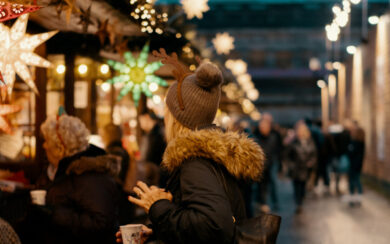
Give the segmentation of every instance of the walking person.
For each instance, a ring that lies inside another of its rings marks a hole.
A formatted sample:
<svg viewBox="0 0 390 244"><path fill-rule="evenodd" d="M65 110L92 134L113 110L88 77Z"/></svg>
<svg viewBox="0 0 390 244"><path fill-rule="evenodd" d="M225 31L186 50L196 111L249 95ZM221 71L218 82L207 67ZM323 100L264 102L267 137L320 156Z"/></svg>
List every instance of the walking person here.
<svg viewBox="0 0 390 244"><path fill-rule="evenodd" d="M259 179L263 166L264 157L261 149L255 142L244 135L236 132L224 132L212 124L218 108L221 91L222 75L220 70L213 63L203 63L194 74L188 73L180 73L183 69L182 65L175 71L178 81L173 84L167 93L165 115L166 136L168 143L163 160L163 166L170 173L166 190L160 189L154 186L150 187L140 181L134 191L140 198L129 197L130 201L144 208L152 223L152 230L147 233L153 232L157 239L169 244L182 243L190 244L211 243L233 243L236 223L246 218L244 201L237 182L241 179ZM166 58L163 62L176 60L163 54Z"/></svg>
<svg viewBox="0 0 390 244"><path fill-rule="evenodd" d="M266 158L265 165L265 169L263 175L262 181L258 183L259 191L258 199L261 206L260 207L261 212L265 212L266 213L270 212L270 207L268 206L267 197L269 193L273 207L276 211L278 208L277 183L277 176L279 168L278 161L278 140L276 136L272 131L272 122L267 119L262 119L259 123L258 127L255 131L254 134L257 141L264 151Z"/></svg>
<svg viewBox="0 0 390 244"><path fill-rule="evenodd" d="M310 169L316 163L317 157L316 149L309 130L307 126L302 122L298 122L295 127L296 138L289 146L287 150L287 159L289 167L290 173L293 183L294 193L294 197L296 205L297 205L296 212L298 214L302 212L302 207L306 191L306 184L309 178Z"/></svg>
<svg viewBox="0 0 390 244"><path fill-rule="evenodd" d="M363 129L359 126L357 122L355 122L353 127L351 131L351 142L348 148L348 154L350 161L350 165L348 174L349 178L349 189L350 197L349 202L351 206L361 206L361 197L363 193L363 190L360 178L363 165L364 158L365 152L365 134Z"/></svg>

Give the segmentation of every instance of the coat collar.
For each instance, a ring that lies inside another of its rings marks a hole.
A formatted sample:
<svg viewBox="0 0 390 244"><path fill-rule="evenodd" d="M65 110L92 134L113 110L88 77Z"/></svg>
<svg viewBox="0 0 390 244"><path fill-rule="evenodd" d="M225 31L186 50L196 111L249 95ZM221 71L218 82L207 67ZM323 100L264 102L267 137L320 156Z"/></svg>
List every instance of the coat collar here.
<svg viewBox="0 0 390 244"><path fill-rule="evenodd" d="M87 172L91 172L106 173L112 176L118 176L121 166L121 161L119 157L112 155L102 155L104 156L90 157L83 157L71 163L67 169L66 172L67 175L80 175Z"/></svg>
<svg viewBox="0 0 390 244"><path fill-rule="evenodd" d="M238 179L246 179L259 180L264 167L264 163L265 157L263 151L257 143L247 137L247 135L235 132L224 132L218 129L207 129L188 132L176 138L169 143L164 154L162 166L170 172L172 172L182 164L187 159L199 157L210 159L216 163L224 166L232 176Z"/></svg>

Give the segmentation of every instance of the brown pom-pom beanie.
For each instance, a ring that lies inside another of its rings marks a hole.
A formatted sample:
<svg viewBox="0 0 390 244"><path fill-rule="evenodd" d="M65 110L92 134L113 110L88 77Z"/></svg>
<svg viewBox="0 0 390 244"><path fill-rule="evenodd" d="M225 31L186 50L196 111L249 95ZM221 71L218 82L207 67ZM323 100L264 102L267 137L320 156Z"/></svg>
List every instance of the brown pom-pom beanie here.
<svg viewBox="0 0 390 244"><path fill-rule="evenodd" d="M173 116L184 126L193 130L197 128L201 128L212 124L214 120L219 104L221 93L222 74L218 67L211 63L207 62L200 65L194 74L189 75L183 80L181 88L181 95L183 100L184 110L181 109L178 98L178 82L176 82L169 88L166 99L166 103Z"/></svg>

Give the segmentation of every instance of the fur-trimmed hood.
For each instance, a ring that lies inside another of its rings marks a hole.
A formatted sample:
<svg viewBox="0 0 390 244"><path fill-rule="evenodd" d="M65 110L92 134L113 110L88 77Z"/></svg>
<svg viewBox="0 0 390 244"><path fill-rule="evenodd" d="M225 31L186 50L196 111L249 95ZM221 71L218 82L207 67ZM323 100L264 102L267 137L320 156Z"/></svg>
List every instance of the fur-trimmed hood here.
<svg viewBox="0 0 390 244"><path fill-rule="evenodd" d="M184 161L191 158L201 157L210 159L219 164L223 165L231 175L238 179L246 179L259 180L264 168L265 157L263 151L257 143L247 137L247 135L236 132L224 132L218 129L204 129L190 132L182 135L169 142L164 154L162 166L170 172L181 166Z"/></svg>
<svg viewBox="0 0 390 244"><path fill-rule="evenodd" d="M121 166L120 157L112 155L102 155L104 156L92 157L81 157L80 159L76 160L70 164L65 173L68 175L74 174L75 175L80 175L86 172L93 172L106 173L112 176L118 176Z"/></svg>

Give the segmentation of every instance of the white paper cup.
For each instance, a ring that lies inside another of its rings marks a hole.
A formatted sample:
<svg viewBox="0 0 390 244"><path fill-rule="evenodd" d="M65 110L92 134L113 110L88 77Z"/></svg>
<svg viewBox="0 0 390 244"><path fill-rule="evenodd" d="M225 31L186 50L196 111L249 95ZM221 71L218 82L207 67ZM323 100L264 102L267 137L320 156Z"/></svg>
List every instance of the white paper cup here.
<svg viewBox="0 0 390 244"><path fill-rule="evenodd" d="M130 225L126 225L120 226L121 235L122 235L123 244L141 244L141 240L142 236L141 235L142 229L142 225L140 224L128 224Z"/></svg>
<svg viewBox="0 0 390 244"><path fill-rule="evenodd" d="M31 192L30 190L31 199L33 204L40 205L45 205L46 201L46 190L32 190Z"/></svg>

